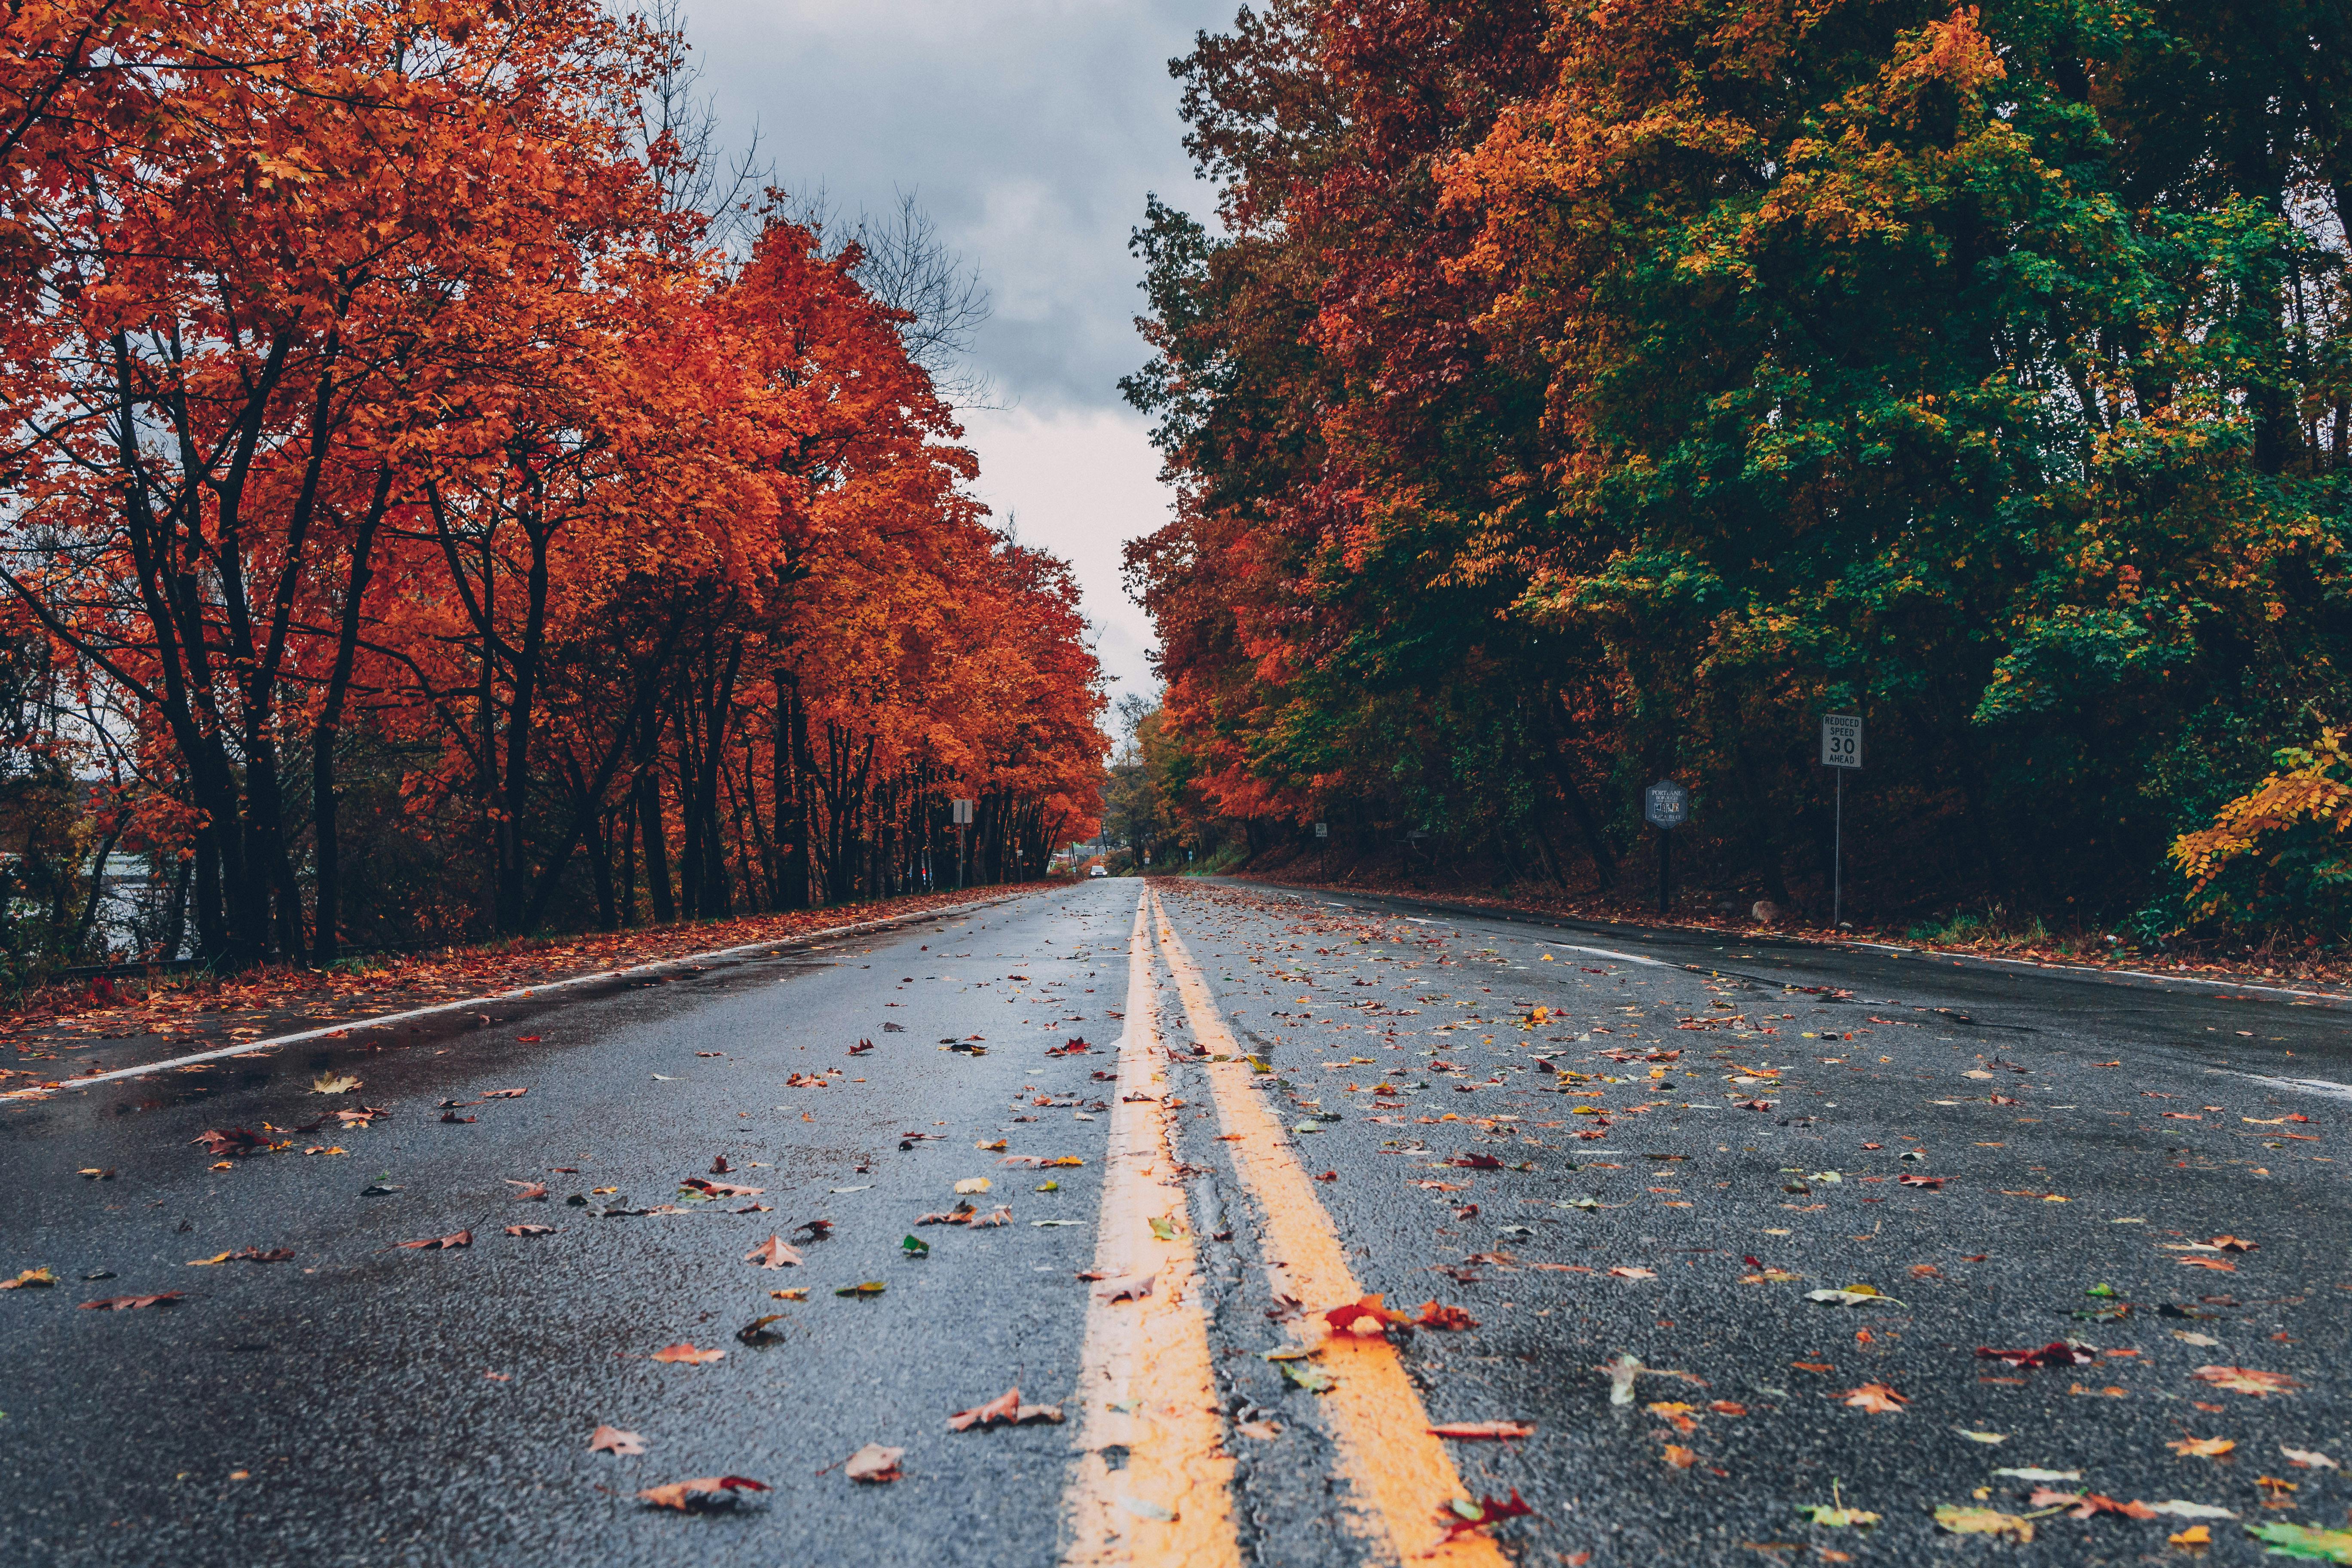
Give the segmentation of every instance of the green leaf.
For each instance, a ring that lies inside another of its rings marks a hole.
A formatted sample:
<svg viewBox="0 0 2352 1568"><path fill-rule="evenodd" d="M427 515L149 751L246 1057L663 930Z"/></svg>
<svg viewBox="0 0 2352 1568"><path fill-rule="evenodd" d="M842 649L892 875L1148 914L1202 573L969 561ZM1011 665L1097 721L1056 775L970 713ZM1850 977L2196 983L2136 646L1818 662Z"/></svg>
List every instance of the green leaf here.
<svg viewBox="0 0 2352 1568"><path fill-rule="evenodd" d="M1178 1239L1179 1232L1172 1219L1167 1216L1153 1216L1148 1222L1152 1234L1160 1240L1171 1242Z"/></svg>
<svg viewBox="0 0 2352 1568"><path fill-rule="evenodd" d="M867 1297L877 1296L887 1290L887 1285L880 1281L868 1281L835 1289L834 1293L838 1297Z"/></svg>
<svg viewBox="0 0 2352 1568"><path fill-rule="evenodd" d="M1296 1385L1310 1393L1318 1394L1328 1392L1335 1384L1335 1379L1328 1373L1318 1368L1302 1362L1284 1361L1276 1363L1284 1376Z"/></svg>
<svg viewBox="0 0 2352 1568"><path fill-rule="evenodd" d="M908 1258L927 1258L930 1253L931 1248L928 1243L908 1234L900 1244L900 1251Z"/></svg>
<svg viewBox="0 0 2352 1568"><path fill-rule="evenodd" d="M2282 1522L2246 1526L2249 1535L2266 1543L2271 1554L2352 1565L2352 1530L2335 1530Z"/></svg>

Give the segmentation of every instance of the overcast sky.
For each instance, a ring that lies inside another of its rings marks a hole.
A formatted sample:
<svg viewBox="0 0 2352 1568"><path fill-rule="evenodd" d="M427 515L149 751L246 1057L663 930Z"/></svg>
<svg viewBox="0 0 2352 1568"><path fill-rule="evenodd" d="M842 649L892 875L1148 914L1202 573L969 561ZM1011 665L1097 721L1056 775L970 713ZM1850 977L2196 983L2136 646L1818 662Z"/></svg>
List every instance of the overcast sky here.
<svg viewBox="0 0 2352 1568"><path fill-rule="evenodd" d="M1168 503L1142 420L1121 403L1115 384L1146 356L1131 321L1142 306L1139 267L1125 247L1150 191L1197 213L1212 205L1183 154L1169 58L1187 52L1195 31L1230 23L1237 0L688 0L688 37L725 131L738 143L754 121L787 189L824 189L838 209L887 209L898 192L913 192L950 243L979 265L995 311L979 336L978 360L1003 409L969 414L966 430L981 462L980 493L999 517L1075 564L1115 694L1148 686L1149 623L1120 590L1120 544L1164 521Z"/></svg>

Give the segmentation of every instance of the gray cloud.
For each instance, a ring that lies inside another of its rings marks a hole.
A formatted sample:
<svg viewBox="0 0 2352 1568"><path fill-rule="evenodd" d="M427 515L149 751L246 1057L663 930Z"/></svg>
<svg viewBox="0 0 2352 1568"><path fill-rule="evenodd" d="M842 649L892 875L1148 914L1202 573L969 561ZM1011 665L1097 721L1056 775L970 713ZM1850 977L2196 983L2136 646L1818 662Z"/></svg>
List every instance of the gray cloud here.
<svg viewBox="0 0 2352 1568"><path fill-rule="evenodd" d="M1206 207L1208 190L1191 177L1166 60L1189 49L1195 30L1230 21L1233 0L1117 4L1110 0L907 0L857 5L817 0L688 0L688 35L729 139L739 143L754 121L787 187L803 193L822 187L841 208L882 210L898 191L914 191L948 241L980 267L994 298L994 316L980 333L975 356L1003 401L1040 416L1117 405L1116 382L1145 356L1130 323L1141 301L1126 241L1150 189L1183 206Z"/></svg>

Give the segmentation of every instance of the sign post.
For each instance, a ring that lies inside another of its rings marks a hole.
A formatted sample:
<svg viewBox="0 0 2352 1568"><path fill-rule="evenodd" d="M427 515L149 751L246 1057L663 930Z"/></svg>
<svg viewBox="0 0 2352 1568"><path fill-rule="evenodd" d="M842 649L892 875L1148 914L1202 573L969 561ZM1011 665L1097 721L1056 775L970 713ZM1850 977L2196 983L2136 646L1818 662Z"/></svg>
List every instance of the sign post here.
<svg viewBox="0 0 2352 1568"><path fill-rule="evenodd" d="M1689 792L1684 784L1670 779L1662 779L1648 786L1644 793L1644 820L1658 831L1659 853L1658 912L1665 915L1669 906L1671 880L1671 846L1673 831L1688 821Z"/></svg>
<svg viewBox="0 0 2352 1568"><path fill-rule="evenodd" d="M1847 771L1862 768L1863 719L1857 714L1827 714L1822 720L1822 763L1835 770L1836 790L1833 825L1832 893L1832 931L1842 926L1842 823L1843 779Z"/></svg>
<svg viewBox="0 0 2352 1568"><path fill-rule="evenodd" d="M974 821L975 802L971 799L957 798L952 800L952 820L956 828L958 846L958 888L960 891L965 887L967 869L966 848L966 827Z"/></svg>
<svg viewBox="0 0 2352 1568"><path fill-rule="evenodd" d="M1327 821L1318 821L1314 824L1314 834L1318 842L1318 875L1320 879L1324 874L1325 862L1324 858L1328 837L1328 825Z"/></svg>

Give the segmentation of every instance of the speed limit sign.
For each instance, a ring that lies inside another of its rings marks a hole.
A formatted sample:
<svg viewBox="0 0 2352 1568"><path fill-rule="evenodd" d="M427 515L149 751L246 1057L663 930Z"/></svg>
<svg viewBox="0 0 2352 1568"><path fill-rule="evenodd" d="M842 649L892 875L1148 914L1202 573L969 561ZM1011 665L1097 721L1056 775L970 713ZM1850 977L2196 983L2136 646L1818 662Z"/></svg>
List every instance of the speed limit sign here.
<svg viewBox="0 0 2352 1568"><path fill-rule="evenodd" d="M1862 765L1863 720L1858 714L1829 714L1822 718L1822 765L1842 768L1859 769Z"/></svg>

